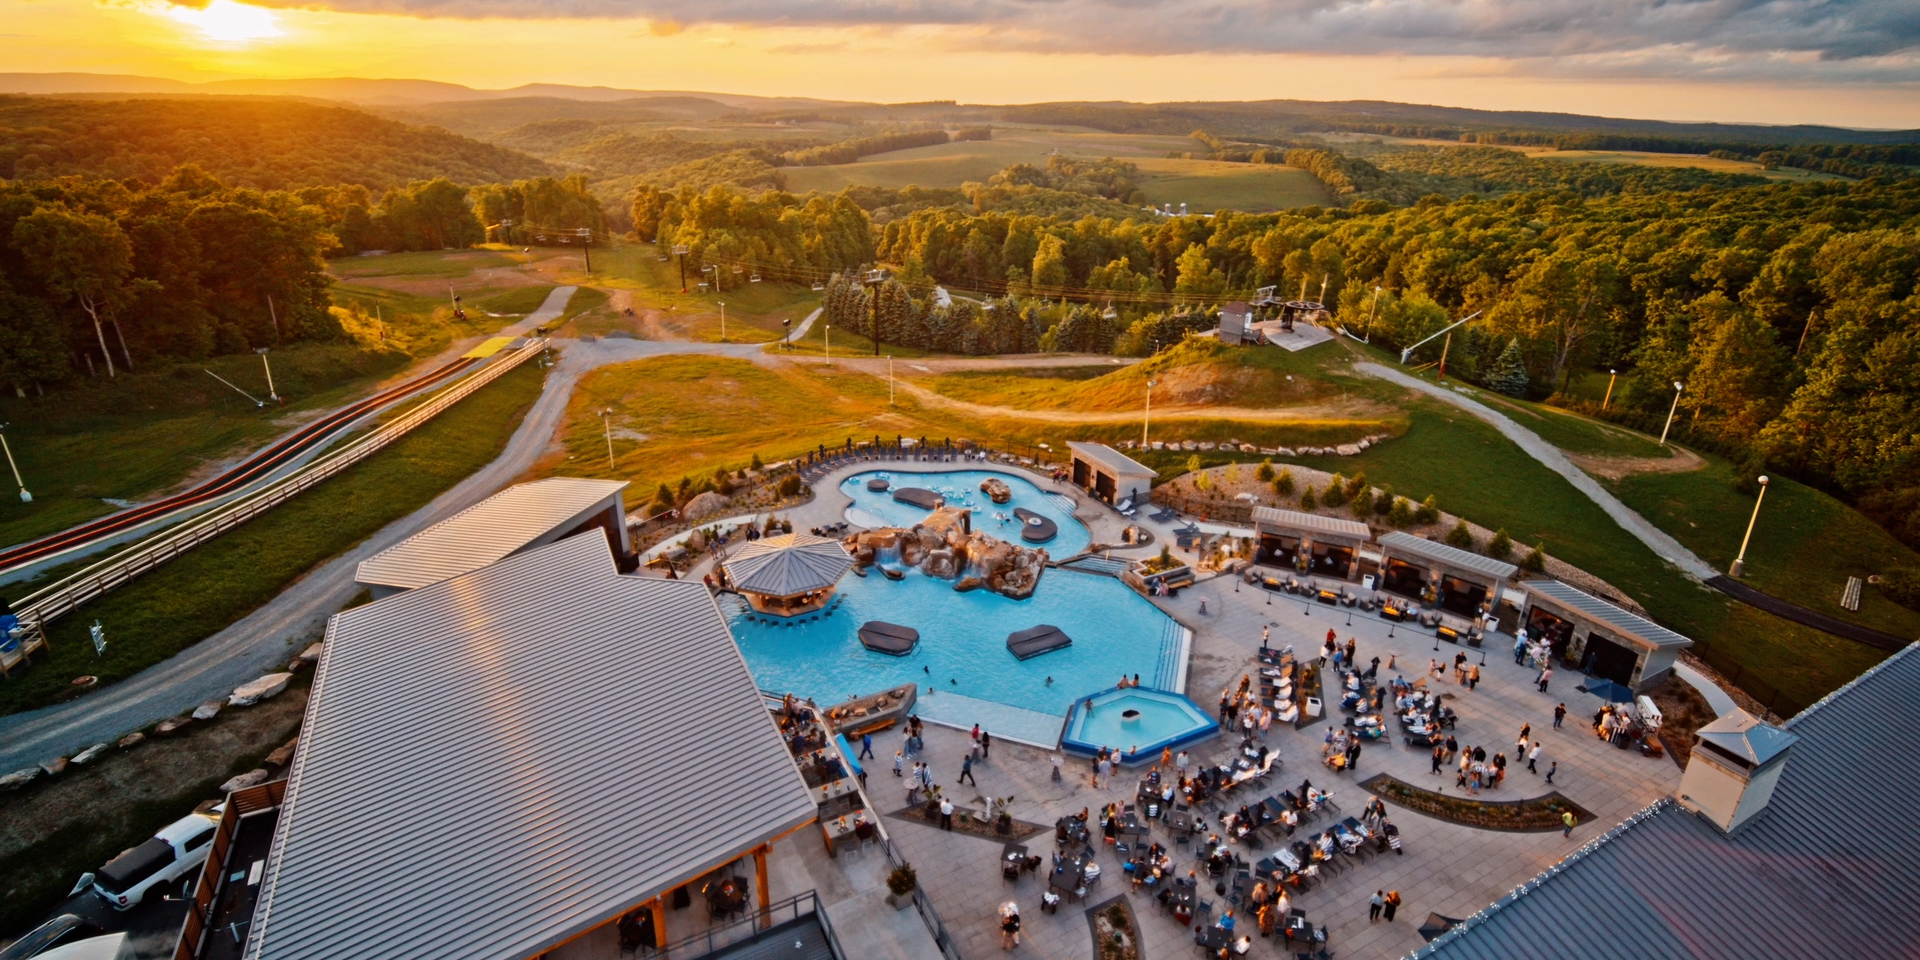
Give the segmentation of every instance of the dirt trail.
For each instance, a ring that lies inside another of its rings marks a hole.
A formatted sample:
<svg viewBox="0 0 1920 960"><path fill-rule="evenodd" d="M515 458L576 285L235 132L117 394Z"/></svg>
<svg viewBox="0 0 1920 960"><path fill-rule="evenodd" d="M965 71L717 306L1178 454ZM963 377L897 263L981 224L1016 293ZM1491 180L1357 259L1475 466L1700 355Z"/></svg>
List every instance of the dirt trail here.
<svg viewBox="0 0 1920 960"><path fill-rule="evenodd" d="M1704 468L1708 462L1697 454L1682 448L1674 447L1670 456L1663 458L1609 457L1568 453L1569 459L1587 473L1610 480L1616 480L1632 474L1655 473L1679 473L1690 472Z"/></svg>

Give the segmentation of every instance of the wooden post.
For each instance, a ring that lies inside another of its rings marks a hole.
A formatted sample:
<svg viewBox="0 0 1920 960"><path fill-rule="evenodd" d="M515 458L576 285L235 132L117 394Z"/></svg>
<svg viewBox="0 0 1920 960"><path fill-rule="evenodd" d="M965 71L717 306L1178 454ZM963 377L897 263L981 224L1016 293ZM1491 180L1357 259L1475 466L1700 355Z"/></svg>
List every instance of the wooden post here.
<svg viewBox="0 0 1920 960"><path fill-rule="evenodd" d="M656 947L666 947L669 943L666 921L668 898L668 894L663 894L649 904L653 916Z"/></svg>
<svg viewBox="0 0 1920 960"><path fill-rule="evenodd" d="M770 904L767 865L768 846L763 845L755 849L754 854L757 892L761 914L761 925L763 929L771 926L772 918L768 908Z"/></svg>

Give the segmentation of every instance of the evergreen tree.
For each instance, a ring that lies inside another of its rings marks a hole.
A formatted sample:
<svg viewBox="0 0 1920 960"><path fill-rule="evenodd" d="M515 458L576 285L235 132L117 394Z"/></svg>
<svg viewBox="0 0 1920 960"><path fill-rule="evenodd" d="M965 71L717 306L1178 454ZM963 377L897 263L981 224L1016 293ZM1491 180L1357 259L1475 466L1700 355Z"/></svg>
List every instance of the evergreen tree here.
<svg viewBox="0 0 1920 960"><path fill-rule="evenodd" d="M1489 388L1509 396L1520 397L1525 394L1529 380L1520 339L1516 336L1510 340L1505 348L1493 363L1485 378L1485 385Z"/></svg>
<svg viewBox="0 0 1920 960"><path fill-rule="evenodd" d="M1523 570L1534 573L1543 573L1545 569L1545 557L1542 544L1538 544L1520 561L1519 565Z"/></svg>
<svg viewBox="0 0 1920 960"><path fill-rule="evenodd" d="M1281 497L1286 498L1291 497L1295 491L1295 481L1290 468L1283 468L1277 476L1273 479L1272 484L1274 492Z"/></svg>
<svg viewBox="0 0 1920 960"><path fill-rule="evenodd" d="M1272 483L1276 476L1271 458L1265 458L1255 470L1255 479L1262 483Z"/></svg>
<svg viewBox="0 0 1920 960"><path fill-rule="evenodd" d="M1471 550L1474 546L1474 539L1470 530L1464 520L1458 520L1453 528L1446 534L1445 541L1448 545L1463 549Z"/></svg>
<svg viewBox="0 0 1920 960"><path fill-rule="evenodd" d="M1499 528L1486 545L1485 552L1488 556L1498 559L1505 559L1511 555L1513 548L1512 540L1504 528Z"/></svg>
<svg viewBox="0 0 1920 960"><path fill-rule="evenodd" d="M1417 525L1430 525L1438 523L1440 518L1440 512L1435 495L1430 494L1415 512L1413 518Z"/></svg>

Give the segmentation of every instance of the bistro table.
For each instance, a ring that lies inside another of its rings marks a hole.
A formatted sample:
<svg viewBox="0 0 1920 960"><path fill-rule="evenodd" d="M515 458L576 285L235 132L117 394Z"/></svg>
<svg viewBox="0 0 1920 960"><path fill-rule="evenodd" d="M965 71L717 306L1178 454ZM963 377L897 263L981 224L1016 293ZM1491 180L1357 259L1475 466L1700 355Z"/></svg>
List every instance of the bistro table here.
<svg viewBox="0 0 1920 960"><path fill-rule="evenodd" d="M1028 855L1028 847L1019 844L1009 843L1002 848L1001 863L1004 878L1017 880L1019 873L1025 866L1026 859Z"/></svg>
<svg viewBox="0 0 1920 960"><path fill-rule="evenodd" d="M842 819L820 821L820 826L827 851L831 857L837 858L839 844L843 841L855 838L855 825Z"/></svg>
<svg viewBox="0 0 1920 960"><path fill-rule="evenodd" d="M1204 947L1210 954L1215 953L1221 949L1230 945L1232 938L1232 933L1216 924L1210 924L1202 930L1196 931L1195 938L1196 944Z"/></svg>
<svg viewBox="0 0 1920 960"><path fill-rule="evenodd" d="M1193 821L1189 811L1176 809L1168 817L1169 828L1176 836L1183 833L1190 834L1193 829Z"/></svg>
<svg viewBox="0 0 1920 960"><path fill-rule="evenodd" d="M1094 860L1091 851L1083 851L1062 861L1052 872L1049 879L1050 888L1061 891L1071 899L1076 900L1082 897L1085 891L1085 867Z"/></svg>

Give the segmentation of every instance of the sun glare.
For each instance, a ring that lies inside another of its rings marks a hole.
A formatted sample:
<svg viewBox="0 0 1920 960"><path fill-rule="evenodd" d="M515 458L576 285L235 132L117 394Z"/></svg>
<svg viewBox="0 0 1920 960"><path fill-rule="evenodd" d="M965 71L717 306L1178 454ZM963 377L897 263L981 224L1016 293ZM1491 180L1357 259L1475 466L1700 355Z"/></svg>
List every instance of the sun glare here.
<svg viewBox="0 0 1920 960"><path fill-rule="evenodd" d="M206 40L224 43L243 43L282 35L274 12L226 0L212 0L205 6L199 8L175 5L168 8L167 14L177 21L198 29Z"/></svg>

